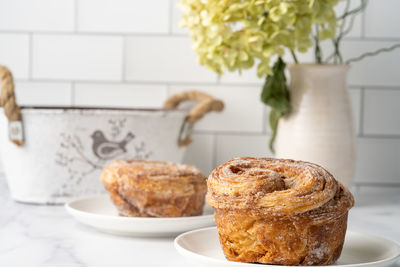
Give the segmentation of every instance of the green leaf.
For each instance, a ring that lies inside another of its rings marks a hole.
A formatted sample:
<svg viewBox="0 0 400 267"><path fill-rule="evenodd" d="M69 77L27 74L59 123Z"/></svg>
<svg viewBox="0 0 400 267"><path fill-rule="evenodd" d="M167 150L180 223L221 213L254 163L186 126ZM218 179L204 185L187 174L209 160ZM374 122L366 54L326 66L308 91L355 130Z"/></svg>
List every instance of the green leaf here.
<svg viewBox="0 0 400 267"><path fill-rule="evenodd" d="M270 112L269 117L269 121L272 131L273 129L272 134L270 138L269 145L270 150L274 153L275 153L274 144L275 139L276 139L278 123L279 123L279 119L283 116L280 112L274 109L273 108Z"/></svg>
<svg viewBox="0 0 400 267"><path fill-rule="evenodd" d="M272 130L272 134L269 146L272 152L274 152L274 143L277 133L277 129L279 122L280 118L289 113L291 109L289 91L287 87L285 73L285 69L286 65L284 61L279 57L275 63L272 69L274 74L270 75L267 75L263 88L261 96L261 101L267 105L271 107L269 122Z"/></svg>

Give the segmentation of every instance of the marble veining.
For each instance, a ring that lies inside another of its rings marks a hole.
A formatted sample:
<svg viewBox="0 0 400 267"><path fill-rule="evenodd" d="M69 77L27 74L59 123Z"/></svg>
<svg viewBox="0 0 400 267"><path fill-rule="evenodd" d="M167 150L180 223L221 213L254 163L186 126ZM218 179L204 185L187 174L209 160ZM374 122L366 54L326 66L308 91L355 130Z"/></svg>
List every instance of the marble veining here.
<svg viewBox="0 0 400 267"><path fill-rule="evenodd" d="M78 223L66 213L63 206L46 206L17 203L10 199L5 179L0 178L0 266L11 267L18 266L41 267L48 267L52 266L63 267L126 266L144 266L185 267L189 265L175 250L173 244L173 238L139 238L116 236L102 233ZM381 190L360 190L356 195L356 205L350 212L348 229L356 231L365 232L388 238L400 243L400 188L381 188ZM396 265L400 267L400 261Z"/></svg>

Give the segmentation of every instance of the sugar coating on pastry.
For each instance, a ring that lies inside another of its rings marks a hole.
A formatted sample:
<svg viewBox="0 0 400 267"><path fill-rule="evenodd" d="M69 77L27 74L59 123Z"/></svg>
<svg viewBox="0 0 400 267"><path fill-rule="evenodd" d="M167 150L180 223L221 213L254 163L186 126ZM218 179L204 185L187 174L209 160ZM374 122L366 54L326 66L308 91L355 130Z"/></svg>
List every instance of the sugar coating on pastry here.
<svg viewBox="0 0 400 267"><path fill-rule="evenodd" d="M187 165L167 162L126 159L127 160L116 160L103 169L101 180L107 190L109 191L111 199L117 208L121 216L154 217L175 217L201 215L206 191L206 182L205 177L196 167Z"/></svg>
<svg viewBox="0 0 400 267"><path fill-rule="evenodd" d="M300 161L264 158L253 158L248 157L233 159L216 168L210 175L208 179L207 201L215 210L215 218L219 233L220 240L225 256L231 261L254 262L272 264L297 265L324 265L333 264L340 255L346 231L348 210L354 205L353 196L345 187L335 180L333 176L323 168L315 164Z"/></svg>

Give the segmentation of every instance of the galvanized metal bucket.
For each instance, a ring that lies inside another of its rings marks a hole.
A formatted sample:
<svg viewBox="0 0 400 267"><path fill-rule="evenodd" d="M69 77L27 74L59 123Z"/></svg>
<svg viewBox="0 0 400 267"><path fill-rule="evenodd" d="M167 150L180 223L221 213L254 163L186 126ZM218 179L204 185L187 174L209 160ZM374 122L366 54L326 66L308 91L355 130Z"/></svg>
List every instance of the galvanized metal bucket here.
<svg viewBox="0 0 400 267"><path fill-rule="evenodd" d="M223 103L203 93L196 91L187 91L173 96L165 102L164 108L156 109L121 109L76 107L70 108L44 107L17 107L15 99L14 86L11 74L6 68L0 66L0 78L2 85L0 103L6 116L0 116L0 152L12 199L23 202L56 204L63 203L75 197L97 194L103 192L103 187L99 180L102 168L111 161L117 158L132 158L181 162L184 154L185 148L191 142L190 135L193 124L204 116L208 111L222 111ZM200 102L192 111L176 108L180 103L187 100Z"/></svg>

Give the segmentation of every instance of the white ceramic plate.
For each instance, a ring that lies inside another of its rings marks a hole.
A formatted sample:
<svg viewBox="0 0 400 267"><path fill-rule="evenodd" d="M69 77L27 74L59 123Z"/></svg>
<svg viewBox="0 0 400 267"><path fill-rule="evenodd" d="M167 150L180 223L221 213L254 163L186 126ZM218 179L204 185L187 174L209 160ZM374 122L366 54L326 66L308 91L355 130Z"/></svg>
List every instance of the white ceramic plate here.
<svg viewBox="0 0 400 267"><path fill-rule="evenodd" d="M107 195L83 198L71 201L65 204L66 210L80 222L95 228L101 231L119 235L140 236L173 236L191 230L209 226L215 225L212 208L206 205L204 209L203 215L199 216L185 217L163 218L124 217L118 216L117 210Z"/></svg>
<svg viewBox="0 0 400 267"><path fill-rule="evenodd" d="M338 266L355 267L368 266L380 267L389 266L397 260L400 254L400 247L395 242L371 235L355 232L347 231L346 238L341 256L335 265ZM192 231L179 235L175 240L175 247L181 255L196 266L218 267L270 266L277 267L277 265L257 265L246 263L233 262L226 260L219 242L217 228L215 227L206 228Z"/></svg>

